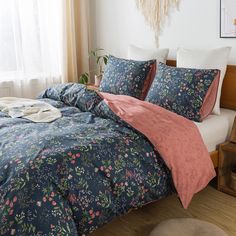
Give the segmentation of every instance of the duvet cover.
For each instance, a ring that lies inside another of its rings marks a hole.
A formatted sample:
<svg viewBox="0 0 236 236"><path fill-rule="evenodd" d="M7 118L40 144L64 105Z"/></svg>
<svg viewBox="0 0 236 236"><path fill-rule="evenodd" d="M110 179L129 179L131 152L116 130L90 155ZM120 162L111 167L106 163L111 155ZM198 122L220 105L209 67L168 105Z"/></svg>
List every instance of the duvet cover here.
<svg viewBox="0 0 236 236"><path fill-rule="evenodd" d="M101 97L96 92L87 90L84 86L76 84L57 85L45 91L40 95L39 99L49 103L60 110L63 117L51 123L33 123L27 120L19 118L15 119L9 118L5 113L0 113L0 235L41 236L70 235L68 236L86 235L118 216L126 213L131 209L140 207L147 203L163 198L174 191L171 175L163 160L145 136L130 126L113 113Z"/></svg>

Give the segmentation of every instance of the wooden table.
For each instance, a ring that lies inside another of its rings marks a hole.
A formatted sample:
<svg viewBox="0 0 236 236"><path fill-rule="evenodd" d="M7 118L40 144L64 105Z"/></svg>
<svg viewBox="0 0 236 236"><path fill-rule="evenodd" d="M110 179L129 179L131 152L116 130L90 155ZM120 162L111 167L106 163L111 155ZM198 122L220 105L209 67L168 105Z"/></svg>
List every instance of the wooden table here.
<svg viewBox="0 0 236 236"><path fill-rule="evenodd" d="M231 173L232 169L236 166L236 143L228 142L225 143L220 145L219 153L219 157L218 176L218 190L229 194L236 197L236 190L235 190L230 187L231 183Z"/></svg>

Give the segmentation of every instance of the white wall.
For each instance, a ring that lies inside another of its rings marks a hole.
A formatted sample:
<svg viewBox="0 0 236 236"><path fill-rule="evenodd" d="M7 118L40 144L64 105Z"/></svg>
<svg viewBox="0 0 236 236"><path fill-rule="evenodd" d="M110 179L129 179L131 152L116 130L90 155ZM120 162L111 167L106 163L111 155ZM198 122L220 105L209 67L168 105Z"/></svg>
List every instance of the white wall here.
<svg viewBox="0 0 236 236"><path fill-rule="evenodd" d="M160 47L167 47L171 49L169 58L175 59L175 52L178 47L195 48L205 49L226 46L232 46L231 56L230 54L229 64L236 64L236 39L223 39L219 37L219 11L220 5L219 0L182 0L178 11L173 9L170 19L167 23L160 37ZM155 46L154 34L146 24L143 17L136 7L135 0L92 0L93 14L93 23L95 28L93 36L94 42L93 47L101 47L106 49L110 53L122 57L126 57L128 45L132 44L143 47L154 48Z"/></svg>

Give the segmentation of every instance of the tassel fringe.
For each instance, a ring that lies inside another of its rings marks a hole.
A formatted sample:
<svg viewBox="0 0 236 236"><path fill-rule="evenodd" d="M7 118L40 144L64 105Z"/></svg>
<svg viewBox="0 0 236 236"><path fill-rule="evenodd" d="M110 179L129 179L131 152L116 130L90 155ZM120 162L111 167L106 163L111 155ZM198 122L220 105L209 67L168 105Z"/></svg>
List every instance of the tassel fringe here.
<svg viewBox="0 0 236 236"><path fill-rule="evenodd" d="M155 32L155 40L158 48L159 44L159 36L165 23L167 17L169 16L171 7L172 8L178 8L180 0L136 0L136 2L138 9L140 9L145 18L146 21L154 32Z"/></svg>

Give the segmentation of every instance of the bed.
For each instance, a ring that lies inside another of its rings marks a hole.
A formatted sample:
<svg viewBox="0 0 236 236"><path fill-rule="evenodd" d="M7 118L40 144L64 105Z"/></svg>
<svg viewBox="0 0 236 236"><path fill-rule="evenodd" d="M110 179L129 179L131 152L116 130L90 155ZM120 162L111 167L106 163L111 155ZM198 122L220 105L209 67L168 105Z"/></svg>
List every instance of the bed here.
<svg viewBox="0 0 236 236"><path fill-rule="evenodd" d="M227 69L222 89L221 102L221 106L223 113L222 117L221 118L217 118L214 116L209 117L204 123L208 126L207 123L209 122L210 123L209 119L214 122L214 123L219 125L221 121L218 120L222 120L222 126L218 128L222 130L219 130L219 133L217 132L209 131L212 132L212 135L209 135L202 131L203 135L203 140L205 137L205 141L209 151L211 155L211 158L215 168L219 167L218 166L218 157L219 159L218 145L226 140L228 136L231 129L233 123L233 119L236 115L236 79L236 66L230 65L227 68ZM174 60L168 60L166 65L175 66L176 66L176 61ZM204 124L200 124L199 126L200 130L199 129L200 133L203 125L204 127ZM223 131L223 127L224 125L225 129ZM212 138L216 140L213 141ZM227 119L228 117L228 121L226 121ZM209 129L209 127L206 128Z"/></svg>
<svg viewBox="0 0 236 236"><path fill-rule="evenodd" d="M116 217L124 214L131 210L165 197L176 191L174 187L174 178L165 162L147 137L115 115L94 91L87 91L84 87L68 84L70 85L59 85L42 93L40 99L58 108L64 116L53 123L45 124L40 123L34 124L24 119L11 119L4 113L0 113L0 164L0 235L80 235L87 234L109 222ZM192 165L194 169L189 175L190 178L177 178L189 187L186 191L191 189L188 182L195 181L196 189L200 192L199 182L205 181L205 186L215 174L207 151L208 163L204 155L195 156L189 163L179 162L179 171L185 171L184 164ZM182 138L188 142L190 151L191 145L199 152L198 143L192 142L184 134ZM179 121L186 122L196 128L191 121L178 116ZM201 164L206 163L211 165L210 170L206 164L196 169L196 163L200 163L201 159ZM167 112L169 117L177 115L162 108L162 112ZM191 200L192 194L182 194ZM201 174L201 169L210 175ZM136 102L143 102L137 99ZM159 147L168 150L172 149ZM195 178L191 178L193 173Z"/></svg>
<svg viewBox="0 0 236 236"><path fill-rule="evenodd" d="M80 235L87 234L107 223L116 217L124 214L131 210L165 197L172 193L177 191L184 208L188 206L194 193L200 191L216 175L207 151L196 127L193 122L163 108L130 96L119 96L106 93L96 93L79 84L61 84L46 90L40 95L39 100L46 102L59 109L63 116L52 123L34 123L29 120L21 118L12 118L7 114L0 111L0 235ZM142 109L153 115L148 120ZM121 113L119 117L116 112L117 107ZM189 159L191 155L191 162L187 162L185 158ZM186 178L194 174L194 178ZM196 169L197 163L201 168ZM187 136L191 136L193 143Z"/></svg>

